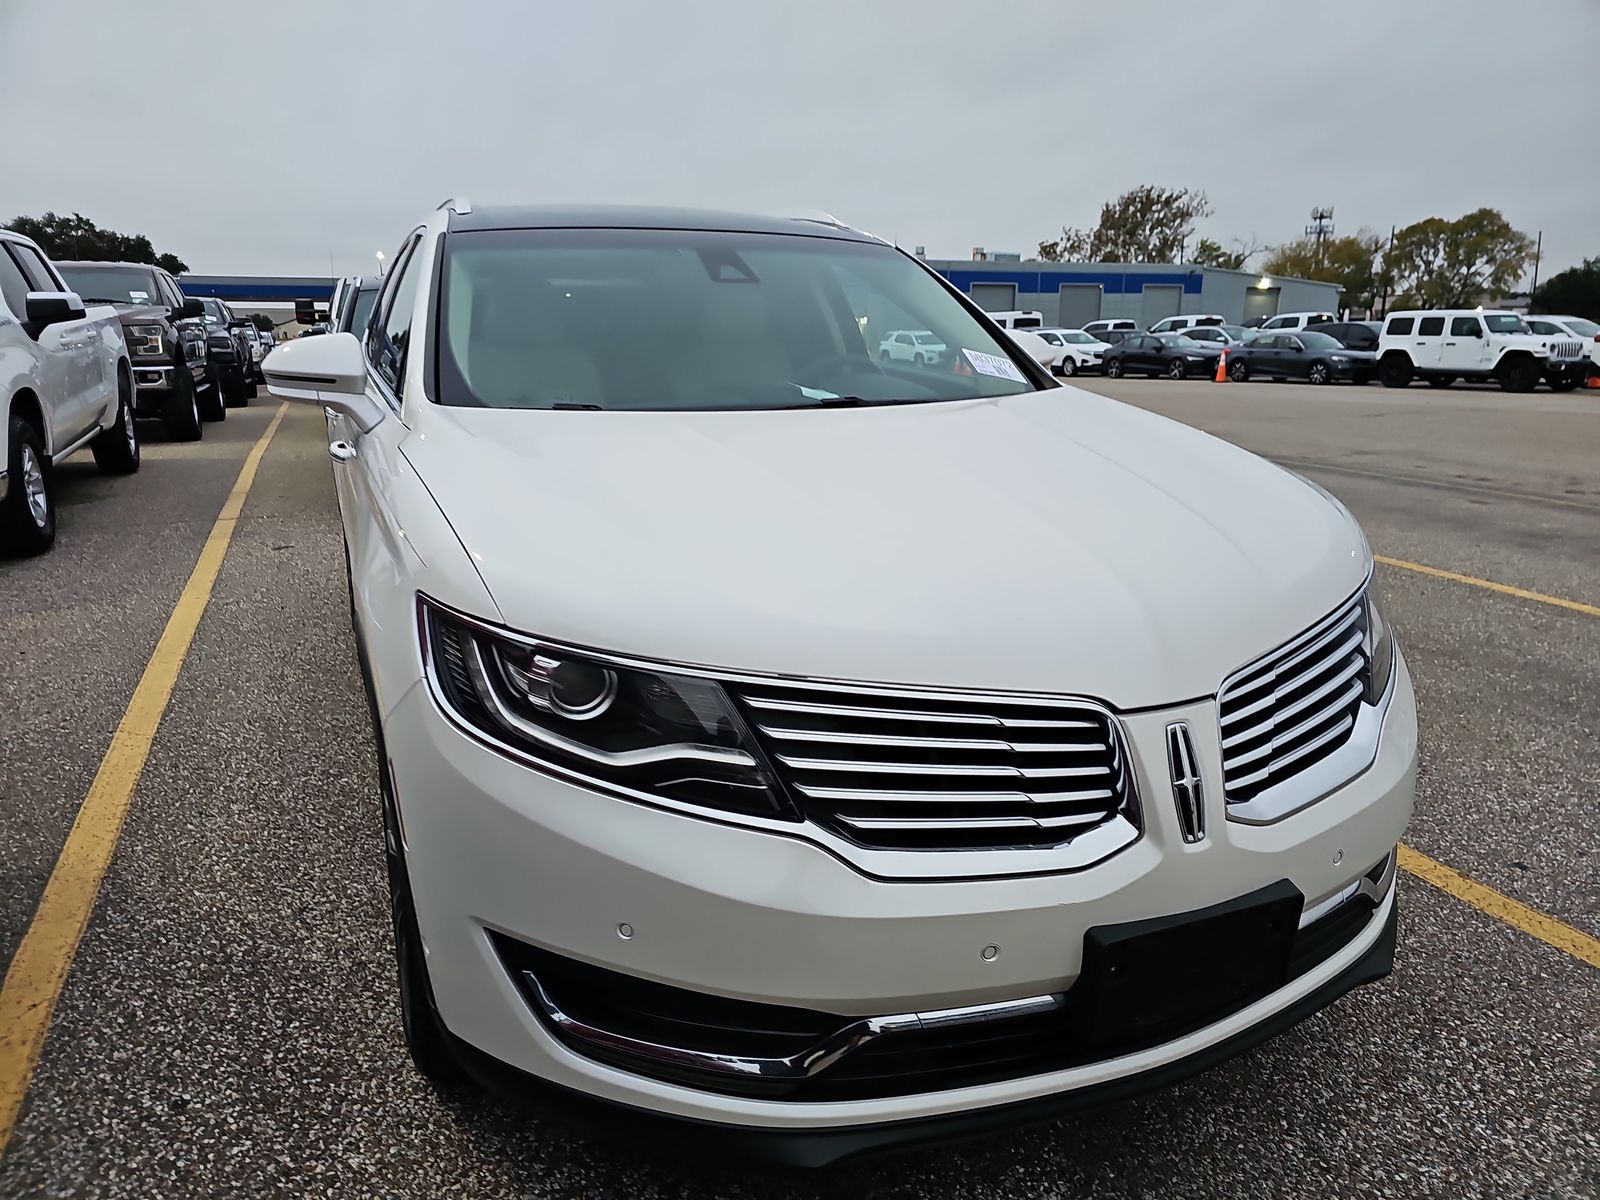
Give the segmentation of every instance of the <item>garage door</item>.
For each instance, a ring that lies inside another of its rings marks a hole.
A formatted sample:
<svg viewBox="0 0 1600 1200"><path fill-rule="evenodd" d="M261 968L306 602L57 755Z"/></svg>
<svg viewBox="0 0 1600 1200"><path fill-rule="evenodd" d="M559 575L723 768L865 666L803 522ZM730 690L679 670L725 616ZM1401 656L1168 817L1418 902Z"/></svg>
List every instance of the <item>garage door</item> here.
<svg viewBox="0 0 1600 1200"><path fill-rule="evenodd" d="M1100 285L1069 284L1060 286L1059 323L1062 328L1077 329L1089 322L1099 318L1101 311L1102 289Z"/></svg>
<svg viewBox="0 0 1600 1200"><path fill-rule="evenodd" d="M1146 329L1163 318L1176 315L1181 311L1182 289L1180 285L1155 285L1146 287L1142 290L1140 325Z"/></svg>
<svg viewBox="0 0 1600 1200"><path fill-rule="evenodd" d="M1246 289L1243 310L1243 319L1247 324L1254 320L1264 320L1278 314L1280 289L1276 288L1253 288Z"/></svg>
<svg viewBox="0 0 1600 1200"><path fill-rule="evenodd" d="M1016 310L1016 284L976 283L971 285L970 295L974 302L986 312L1001 312Z"/></svg>

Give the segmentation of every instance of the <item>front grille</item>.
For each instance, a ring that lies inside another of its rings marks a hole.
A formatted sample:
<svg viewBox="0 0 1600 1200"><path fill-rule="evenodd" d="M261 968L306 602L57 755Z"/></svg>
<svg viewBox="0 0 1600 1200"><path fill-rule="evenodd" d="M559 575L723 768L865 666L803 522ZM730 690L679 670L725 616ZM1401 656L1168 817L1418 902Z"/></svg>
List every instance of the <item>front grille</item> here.
<svg viewBox="0 0 1600 1200"><path fill-rule="evenodd" d="M1039 848L1060 845L1123 814L1133 815L1134 789L1118 725L1106 711L1081 701L972 697L839 687L820 689L764 682L731 685L763 749L790 793L811 820L865 847L900 850Z"/></svg>
<svg viewBox="0 0 1600 1200"><path fill-rule="evenodd" d="M1366 606L1364 590L1310 630L1228 679L1218 696L1226 801L1241 803L1305 769L1343 746L1353 729L1370 671L1366 637Z"/></svg>
<svg viewBox="0 0 1600 1200"><path fill-rule="evenodd" d="M1553 342L1550 347L1550 355L1551 359L1570 360L1576 360L1584 355L1584 347L1582 343L1574 341Z"/></svg>

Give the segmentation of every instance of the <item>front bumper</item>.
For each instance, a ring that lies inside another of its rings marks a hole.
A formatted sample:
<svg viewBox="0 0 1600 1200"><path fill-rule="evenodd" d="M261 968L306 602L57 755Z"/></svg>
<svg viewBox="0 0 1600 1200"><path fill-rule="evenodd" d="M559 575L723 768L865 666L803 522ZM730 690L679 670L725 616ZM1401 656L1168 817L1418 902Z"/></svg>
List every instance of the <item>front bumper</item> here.
<svg viewBox="0 0 1600 1200"><path fill-rule="evenodd" d="M1393 890L1354 937L1325 960L1237 1012L1156 1046L1095 1061L966 1086L861 1099L802 1101L723 1094L618 1068L569 1048L534 1011L495 946L504 937L568 959L709 996L865 1018L983 1005L1067 991L1083 970L1085 934L1093 927L1193 912L1286 880L1303 894L1308 912L1348 889L1368 867L1389 855L1411 815L1418 733L1410 679L1401 660L1377 757L1368 769L1313 805L1271 825L1248 826L1225 818L1214 700L1122 717L1145 810L1145 835L1124 851L1080 873L950 881L875 880L807 839L695 818L593 793L500 758L447 723L421 682L402 695L385 718L385 740L396 785L415 905L440 1017L475 1059L633 1109L766 1134L835 1134L843 1128L891 1141L906 1122L1026 1119L1009 1114L1091 1103L1198 1070L1293 1022L1368 977L1392 934ZM1189 720L1202 761L1209 837L1185 844L1172 800L1163 730L1172 720Z"/></svg>

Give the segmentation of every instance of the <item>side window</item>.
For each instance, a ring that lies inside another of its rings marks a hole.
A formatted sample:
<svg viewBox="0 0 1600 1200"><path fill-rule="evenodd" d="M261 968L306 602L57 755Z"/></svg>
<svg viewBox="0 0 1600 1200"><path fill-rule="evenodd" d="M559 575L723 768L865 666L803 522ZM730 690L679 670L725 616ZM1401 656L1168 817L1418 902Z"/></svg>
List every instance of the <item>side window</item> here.
<svg viewBox="0 0 1600 1200"><path fill-rule="evenodd" d="M1481 335L1481 326L1477 319L1472 317L1456 317L1451 319L1450 334L1454 337L1473 337Z"/></svg>
<svg viewBox="0 0 1600 1200"><path fill-rule="evenodd" d="M7 247L14 244L0 242L0 295L3 299L6 307L20 321L25 318L25 301L28 291L34 290L8 252Z"/></svg>
<svg viewBox="0 0 1600 1200"><path fill-rule="evenodd" d="M1417 333L1421 337L1438 336L1442 334L1444 327L1444 317L1424 317L1418 322Z"/></svg>
<svg viewBox="0 0 1600 1200"><path fill-rule="evenodd" d="M13 244L12 248L16 253L25 275L35 291L57 291L65 289L39 252L29 245Z"/></svg>
<svg viewBox="0 0 1600 1200"><path fill-rule="evenodd" d="M1529 318L1526 322L1534 333L1545 336L1558 336L1562 331L1552 323Z"/></svg>
<svg viewBox="0 0 1600 1200"><path fill-rule="evenodd" d="M413 237L397 258L395 272L381 300L381 316L375 323L368 339L368 355L374 369L397 397L403 396L402 385L411 329L412 311L419 284L419 275L417 247L421 237Z"/></svg>
<svg viewBox="0 0 1600 1200"><path fill-rule="evenodd" d="M1389 319L1385 332L1388 336L1401 336L1410 335L1413 330L1413 318L1407 317Z"/></svg>
<svg viewBox="0 0 1600 1200"><path fill-rule="evenodd" d="M1304 345L1298 338L1286 336L1279 339L1280 344L1283 349L1295 352L1302 352L1304 349Z"/></svg>

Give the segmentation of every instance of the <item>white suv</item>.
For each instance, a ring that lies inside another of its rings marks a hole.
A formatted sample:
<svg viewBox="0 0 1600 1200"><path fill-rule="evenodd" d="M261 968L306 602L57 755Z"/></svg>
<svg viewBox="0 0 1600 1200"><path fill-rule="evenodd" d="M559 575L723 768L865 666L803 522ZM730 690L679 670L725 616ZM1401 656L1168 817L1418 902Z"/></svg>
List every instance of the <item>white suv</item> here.
<svg viewBox="0 0 1600 1200"><path fill-rule="evenodd" d="M1436 387L1447 387L1459 379L1496 382L1507 392L1529 392L1545 377L1561 391L1580 382L1587 364L1578 341L1556 341L1533 334L1519 316L1513 312L1461 309L1401 311L1387 315L1378 343L1378 377L1386 387L1403 387L1419 377Z"/></svg>
<svg viewBox="0 0 1600 1200"><path fill-rule="evenodd" d="M1567 315L1536 314L1525 317L1524 321L1534 335L1551 339L1550 344L1560 355L1559 344L1565 342L1576 343L1593 365L1585 367L1585 376L1600 373L1600 324L1582 317Z"/></svg>
<svg viewBox="0 0 1600 1200"><path fill-rule="evenodd" d="M880 360L884 362L899 361L919 365L939 363L947 352L946 344L929 330L901 330L891 332L880 342L878 352Z"/></svg>
<svg viewBox="0 0 1600 1200"><path fill-rule="evenodd" d="M1223 326L1227 320L1220 314L1190 314L1163 318L1151 326L1148 332L1152 333L1177 332L1203 326Z"/></svg>
<svg viewBox="0 0 1600 1200"><path fill-rule="evenodd" d="M274 394L334 409L331 456L349 554L356 641L374 709L404 1030L415 1064L436 1080L467 1074L516 1090L541 1081L696 1128L728 1126L752 1144L803 1163L1119 1098L1232 1057L1390 969L1396 930L1395 848L1412 808L1418 740L1411 682L1378 604L1367 543L1348 511L1313 483L1187 426L1053 381L919 259L838 224L677 210L537 207L478 211L454 201L407 236L382 287L364 345L347 332L286 342L264 364ZM954 349L947 364L880 363L861 326L886 314Z"/></svg>
<svg viewBox="0 0 1600 1200"><path fill-rule="evenodd" d="M126 475L140 468L140 445L135 423L133 376L117 310L108 305L86 309L79 295L70 291L34 241L0 229L0 552L36 554L51 548L56 532L54 466L86 445L101 470Z"/></svg>
<svg viewBox="0 0 1600 1200"><path fill-rule="evenodd" d="M1294 331L1303 329L1310 325L1336 321L1337 317L1334 313L1320 312L1298 312L1278 314L1265 321L1260 327L1264 331L1268 330L1281 331Z"/></svg>
<svg viewBox="0 0 1600 1200"><path fill-rule="evenodd" d="M1031 331L1052 348L1052 357L1048 364L1055 374L1071 377L1084 370L1101 370L1104 353L1112 346L1080 330L1057 328L1042 328Z"/></svg>

